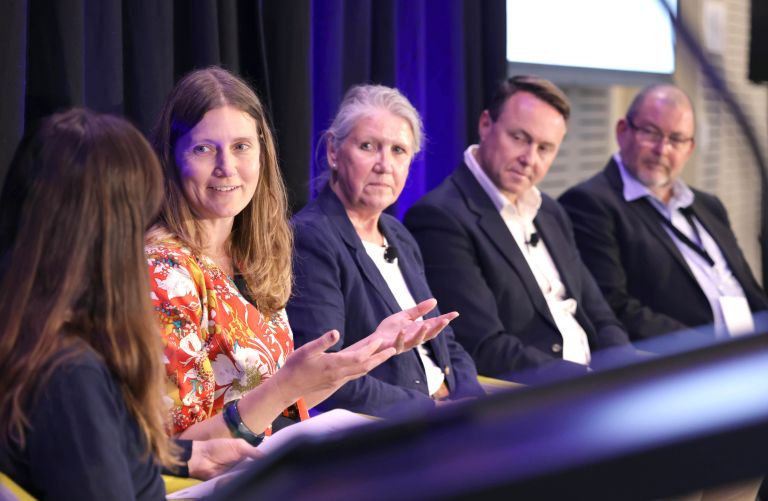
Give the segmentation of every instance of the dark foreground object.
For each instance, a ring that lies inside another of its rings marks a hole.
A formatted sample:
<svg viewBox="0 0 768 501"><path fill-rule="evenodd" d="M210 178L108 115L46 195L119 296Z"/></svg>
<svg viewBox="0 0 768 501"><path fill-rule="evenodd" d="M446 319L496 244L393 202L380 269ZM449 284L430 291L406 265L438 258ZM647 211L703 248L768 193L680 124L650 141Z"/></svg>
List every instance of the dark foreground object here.
<svg viewBox="0 0 768 501"><path fill-rule="evenodd" d="M538 387L518 390L442 409L427 416L417 416L351 431L321 440L299 440L257 464L251 473L230 484L215 499L447 499L502 495L518 499L647 499L674 495L761 475L768 470L765 451L768 440L768 334L756 334L695 350Z"/></svg>

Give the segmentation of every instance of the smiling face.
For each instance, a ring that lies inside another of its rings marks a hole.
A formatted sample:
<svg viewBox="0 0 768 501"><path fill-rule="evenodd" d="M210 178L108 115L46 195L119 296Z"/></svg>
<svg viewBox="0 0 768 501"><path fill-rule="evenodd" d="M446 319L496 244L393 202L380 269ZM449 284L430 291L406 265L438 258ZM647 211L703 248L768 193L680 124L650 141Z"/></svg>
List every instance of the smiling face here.
<svg viewBox="0 0 768 501"><path fill-rule="evenodd" d="M340 199L348 212L364 215L377 215L396 201L403 189L414 151L414 139L410 124L404 119L384 109L375 109L358 120L346 138L336 147L329 141L327 159L333 174L330 186Z"/></svg>
<svg viewBox="0 0 768 501"><path fill-rule="evenodd" d="M671 197L672 183L682 172L684 166L695 148L693 139L695 123L692 109L688 100L682 92L672 87L662 87L646 96L631 120L624 118L617 123L616 132L622 160L629 173L665 202Z"/></svg>
<svg viewBox="0 0 768 501"><path fill-rule="evenodd" d="M566 121L562 114L551 105L528 92L520 91L511 95L504 104L497 120L493 121L488 111L484 111L480 118L479 129L480 142L476 154L478 162L484 171L506 198L515 203L517 197L541 181L548 171L558 151L566 132Z"/></svg>
<svg viewBox="0 0 768 501"><path fill-rule="evenodd" d="M251 202L259 179L260 163L260 146L256 122L249 114L229 105L208 111L194 127L177 141L175 148L175 159L184 195L197 219L206 221L223 220L231 224L235 217Z"/></svg>

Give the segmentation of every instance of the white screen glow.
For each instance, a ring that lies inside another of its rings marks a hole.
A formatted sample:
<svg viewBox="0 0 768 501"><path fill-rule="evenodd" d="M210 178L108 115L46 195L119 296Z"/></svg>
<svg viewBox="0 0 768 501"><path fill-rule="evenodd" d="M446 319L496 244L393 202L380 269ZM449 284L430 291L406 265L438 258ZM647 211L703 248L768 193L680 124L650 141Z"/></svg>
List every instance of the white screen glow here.
<svg viewBox="0 0 768 501"><path fill-rule="evenodd" d="M670 74L674 72L674 31L666 11L658 0L507 0L507 58L509 62L653 73ZM667 0L673 10L677 12L677 0Z"/></svg>

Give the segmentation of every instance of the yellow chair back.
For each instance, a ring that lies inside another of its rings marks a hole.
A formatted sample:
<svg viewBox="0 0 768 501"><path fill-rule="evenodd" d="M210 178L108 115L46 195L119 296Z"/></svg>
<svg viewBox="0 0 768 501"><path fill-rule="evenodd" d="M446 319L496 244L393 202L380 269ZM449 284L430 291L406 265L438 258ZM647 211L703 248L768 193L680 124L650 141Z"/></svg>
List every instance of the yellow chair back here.
<svg viewBox="0 0 768 501"><path fill-rule="evenodd" d="M10 478L6 475L0 472L0 486L4 487L8 491L12 494L20 501L34 501L36 500ZM0 488L0 494L2 491Z"/></svg>

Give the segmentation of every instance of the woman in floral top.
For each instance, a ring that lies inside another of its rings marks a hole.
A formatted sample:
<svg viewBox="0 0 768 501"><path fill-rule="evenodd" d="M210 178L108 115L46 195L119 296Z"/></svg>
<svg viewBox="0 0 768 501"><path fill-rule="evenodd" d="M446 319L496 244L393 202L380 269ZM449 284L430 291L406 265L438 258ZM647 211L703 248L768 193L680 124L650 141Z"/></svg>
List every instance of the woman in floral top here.
<svg viewBox="0 0 768 501"><path fill-rule="evenodd" d="M436 336L452 317L446 315L423 321L413 321L435 307L434 299L386 318L372 335L337 353L324 353L340 339L337 331L331 331L293 352L293 339L284 308L290 294L292 235L287 218L287 201L273 140L262 105L251 89L240 79L221 68L210 68L190 73L178 82L166 101L152 138L165 173L165 197L159 222L148 232L146 250L151 277L152 301L161 324L165 344L164 359L169 380L174 432L187 439L203 439L234 435L256 444L279 414L293 421L307 418L307 409L323 400L345 382L363 375L393 355Z"/></svg>
<svg viewBox="0 0 768 501"><path fill-rule="evenodd" d="M172 421L175 432L181 432L197 421L203 420L220 411L225 402L238 398L255 387L266 377L273 375L284 363L293 346L291 333L283 310L266 317L246 300L235 284L212 260L204 255L196 256L186 247L170 239L157 242L147 247L153 291L152 296L155 308L163 323L163 335L166 345L164 358L169 376L176 385L168 395L173 399ZM294 417L307 418L306 409L300 401L297 409L291 409Z"/></svg>

